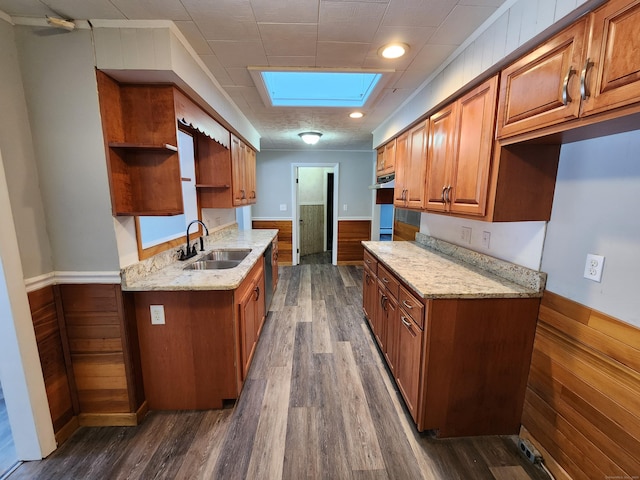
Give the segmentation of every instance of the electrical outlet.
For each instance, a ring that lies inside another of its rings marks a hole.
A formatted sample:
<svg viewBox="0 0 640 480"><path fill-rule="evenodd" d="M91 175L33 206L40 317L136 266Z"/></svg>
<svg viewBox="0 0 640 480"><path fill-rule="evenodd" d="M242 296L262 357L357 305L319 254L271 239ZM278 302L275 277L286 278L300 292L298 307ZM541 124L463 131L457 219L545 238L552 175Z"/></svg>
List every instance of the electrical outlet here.
<svg viewBox="0 0 640 480"><path fill-rule="evenodd" d="M482 245L484 248L489 249L490 247L490 243L491 233L487 231L483 231L482 238Z"/></svg>
<svg viewBox="0 0 640 480"><path fill-rule="evenodd" d="M601 282L602 272L604 260L604 256L592 254L588 254L587 257L583 277L596 282Z"/></svg>
<svg viewBox="0 0 640 480"><path fill-rule="evenodd" d="M542 456L529 441L525 439L519 438L518 445L520 451L531 463L536 464L540 464L542 461Z"/></svg>
<svg viewBox="0 0 640 480"><path fill-rule="evenodd" d="M343 211L347 211L347 204L343 204Z"/></svg>
<svg viewBox="0 0 640 480"><path fill-rule="evenodd" d="M470 227L466 227L462 226L460 232L460 240L464 243L471 244L471 238L472 230Z"/></svg>
<svg viewBox="0 0 640 480"><path fill-rule="evenodd" d="M151 325L165 325L165 320L164 305L150 305L151 321Z"/></svg>
<svg viewBox="0 0 640 480"><path fill-rule="evenodd" d="M286 211L287 209L287 204L280 204L280 211Z"/></svg>

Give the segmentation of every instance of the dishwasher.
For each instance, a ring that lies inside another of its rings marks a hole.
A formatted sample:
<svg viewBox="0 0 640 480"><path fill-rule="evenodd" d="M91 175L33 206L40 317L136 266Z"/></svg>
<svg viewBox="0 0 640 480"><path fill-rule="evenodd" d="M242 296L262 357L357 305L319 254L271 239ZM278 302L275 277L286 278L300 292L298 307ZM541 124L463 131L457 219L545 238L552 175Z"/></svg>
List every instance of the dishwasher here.
<svg viewBox="0 0 640 480"><path fill-rule="evenodd" d="M264 257L264 264L265 292L264 296L265 302L265 315L269 310L273 295L273 275L272 271L273 249L273 243L270 243L263 255Z"/></svg>

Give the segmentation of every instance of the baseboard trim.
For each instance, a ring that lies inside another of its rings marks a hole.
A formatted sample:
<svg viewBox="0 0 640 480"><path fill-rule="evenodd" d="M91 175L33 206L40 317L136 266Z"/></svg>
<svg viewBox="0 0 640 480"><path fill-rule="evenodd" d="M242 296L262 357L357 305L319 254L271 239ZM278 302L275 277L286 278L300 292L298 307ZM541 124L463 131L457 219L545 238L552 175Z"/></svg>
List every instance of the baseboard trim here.
<svg viewBox="0 0 640 480"><path fill-rule="evenodd" d="M77 416L73 416L59 431L55 433L55 437L56 441L58 447L62 445L80 426L79 421Z"/></svg>
<svg viewBox="0 0 640 480"><path fill-rule="evenodd" d="M519 436L531 442L534 446L542 455L543 461L546 466L553 474L556 480L572 480L572 477L565 471L563 467L559 465L551 455L531 434L524 426L521 426Z"/></svg>

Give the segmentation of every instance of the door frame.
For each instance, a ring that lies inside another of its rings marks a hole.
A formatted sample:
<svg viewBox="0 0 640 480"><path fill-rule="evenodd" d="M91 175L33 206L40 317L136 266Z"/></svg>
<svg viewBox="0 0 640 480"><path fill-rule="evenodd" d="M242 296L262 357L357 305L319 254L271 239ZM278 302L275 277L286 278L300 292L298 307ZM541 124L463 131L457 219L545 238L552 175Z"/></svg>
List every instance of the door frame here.
<svg viewBox="0 0 640 480"><path fill-rule="evenodd" d="M300 211L298 185L298 168L312 167L333 168L334 182L333 195L334 193L333 204L334 213L333 224L333 235L332 264L337 266L337 245L338 219L336 213L338 210L339 163L298 163L291 163L292 199L293 210L292 227L292 266L299 265L300 259L299 251L300 249L300 238L299 225Z"/></svg>

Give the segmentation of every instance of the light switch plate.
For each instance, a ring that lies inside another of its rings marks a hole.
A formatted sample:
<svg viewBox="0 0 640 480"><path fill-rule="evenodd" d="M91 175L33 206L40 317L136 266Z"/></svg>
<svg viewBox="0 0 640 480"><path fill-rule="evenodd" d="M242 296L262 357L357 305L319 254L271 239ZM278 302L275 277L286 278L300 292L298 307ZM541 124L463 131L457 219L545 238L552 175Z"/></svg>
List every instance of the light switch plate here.
<svg viewBox="0 0 640 480"><path fill-rule="evenodd" d="M287 209L287 204L280 204L280 211L286 211Z"/></svg>

